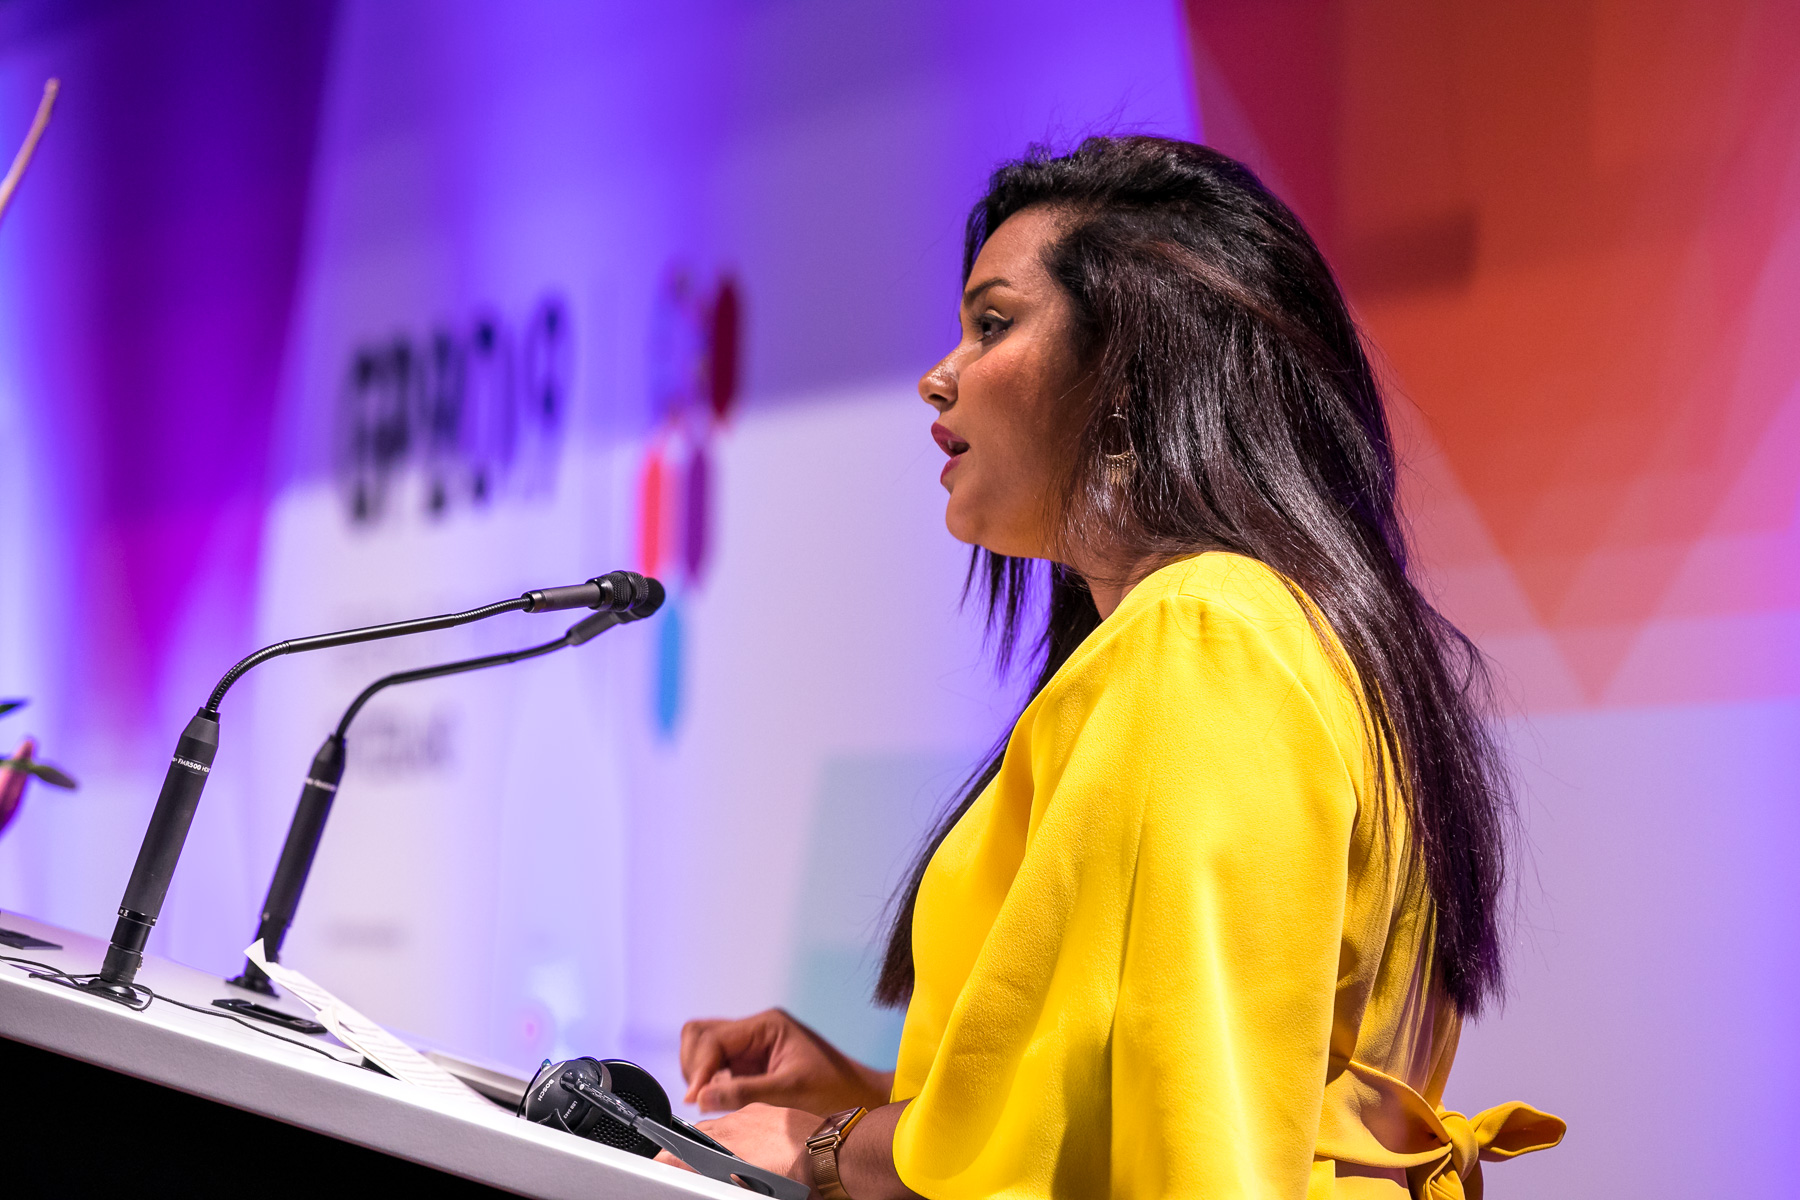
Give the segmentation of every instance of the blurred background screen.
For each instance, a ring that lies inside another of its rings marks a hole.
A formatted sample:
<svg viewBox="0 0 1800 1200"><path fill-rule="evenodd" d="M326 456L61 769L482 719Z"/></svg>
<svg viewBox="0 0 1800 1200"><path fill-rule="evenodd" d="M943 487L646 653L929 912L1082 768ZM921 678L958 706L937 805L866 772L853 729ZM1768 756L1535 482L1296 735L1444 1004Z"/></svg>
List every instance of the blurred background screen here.
<svg viewBox="0 0 1800 1200"><path fill-rule="evenodd" d="M1063 149L1090 132L1148 131L1204 140L1251 163L1320 238L1380 354L1404 448L1420 576L1503 668L1525 820L1511 1003L1467 1032L1446 1102L1479 1107L1519 1095L1569 1119L1567 1145L1508 1168L1509 1196L1757 1194L1800 1128L1800 936L1800 471L1800 7L1773 0L1230 0L998 3L677 0L658 5L424 0L6 0L0 4L0 138L22 135L45 77L64 81L56 117L0 234L0 693L33 699L6 727L82 777L77 795L34 793L0 845L0 905L104 937L178 730L231 661L283 637L467 607L622 566L665 579L671 600L655 619L542 662L385 692L354 729L342 792L284 957L396 1029L519 1069L573 1053L638 1057L670 1083L680 1022L783 1004L860 1057L892 1056L900 1017L867 1001L886 900L929 823L1015 713L1022 685L986 663L979 611L959 609L967 552L944 533L936 451L914 381L954 341L962 220L992 167L1038 141ZM521 615L431 635L272 662L226 701L221 752L151 950L225 975L236 971L311 754L356 691L383 672L534 643L569 622Z"/></svg>

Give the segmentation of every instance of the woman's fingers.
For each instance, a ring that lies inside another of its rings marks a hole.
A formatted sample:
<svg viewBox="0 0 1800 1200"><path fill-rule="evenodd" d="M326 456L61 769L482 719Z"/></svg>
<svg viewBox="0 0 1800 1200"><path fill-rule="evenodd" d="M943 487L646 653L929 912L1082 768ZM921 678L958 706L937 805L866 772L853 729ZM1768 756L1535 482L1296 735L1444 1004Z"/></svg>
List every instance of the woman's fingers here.
<svg viewBox="0 0 1800 1200"><path fill-rule="evenodd" d="M666 1150L660 1150L654 1160L677 1168L686 1171L692 1171L691 1167Z"/></svg>
<svg viewBox="0 0 1800 1200"><path fill-rule="evenodd" d="M887 1093L867 1077L870 1073L835 1050L785 1011L773 1009L739 1020L697 1020L683 1026L680 1052L682 1071L687 1084L685 1101L709 1112L727 1111L758 1102L793 1108L831 1111L838 1100Z"/></svg>
<svg viewBox="0 0 1800 1200"><path fill-rule="evenodd" d="M696 1089L692 1100L702 1111L723 1112L735 1110L755 1102L774 1103L790 1090L786 1081L768 1074L742 1077L736 1076L728 1069L715 1074L710 1082Z"/></svg>
<svg viewBox="0 0 1800 1200"><path fill-rule="evenodd" d="M714 1028L725 1023L717 1021L690 1021L683 1027L679 1057L681 1070L688 1085L686 1103L695 1103L698 1091L708 1083L718 1071L726 1066L728 1058L723 1045L714 1032Z"/></svg>
<svg viewBox="0 0 1800 1200"><path fill-rule="evenodd" d="M678 1167L683 1170L693 1171L692 1167L675 1156L669 1151L663 1148L655 1156L655 1161ZM720 1121L716 1120L695 1121L695 1128L710 1136L714 1136Z"/></svg>
<svg viewBox="0 0 1800 1200"><path fill-rule="evenodd" d="M778 1010L771 1010L743 1020L701 1020L688 1022L683 1028L680 1053L682 1072L688 1083L687 1103L696 1103L702 1089L720 1072L726 1070L741 1078L753 1078L769 1070L771 1050L778 1042L783 1024L790 1019Z"/></svg>
<svg viewBox="0 0 1800 1200"><path fill-rule="evenodd" d="M683 1028L680 1052L680 1063L683 1074L688 1083L688 1102L692 1104L697 1091L719 1071L734 1068L741 1073L756 1069L750 1060L754 1058L755 1045L751 1030L746 1029L754 1018L747 1021L706 1020L688 1022Z"/></svg>
<svg viewBox="0 0 1800 1200"><path fill-rule="evenodd" d="M679 1058L684 1073L688 1071L692 1054L702 1035L717 1027L732 1023L724 1019L692 1019L684 1023L680 1036Z"/></svg>

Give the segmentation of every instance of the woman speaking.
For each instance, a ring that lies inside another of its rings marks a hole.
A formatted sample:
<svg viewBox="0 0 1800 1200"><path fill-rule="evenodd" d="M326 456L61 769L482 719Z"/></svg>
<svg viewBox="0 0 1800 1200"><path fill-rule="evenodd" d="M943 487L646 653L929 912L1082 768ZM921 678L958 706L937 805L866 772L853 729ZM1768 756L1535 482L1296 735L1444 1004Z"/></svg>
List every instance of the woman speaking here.
<svg viewBox="0 0 1800 1200"><path fill-rule="evenodd" d="M949 532L974 546L1004 654L1020 634L1034 580L1048 574L1041 672L1010 736L938 828L897 903L876 997L907 1008L896 1070L890 1075L850 1060L783 1012L689 1023L680 1050L691 1102L730 1113L702 1126L749 1160L806 1181L827 1197L1475 1197L1481 1163L1556 1144L1563 1122L1516 1103L1466 1118L1441 1106L1461 1023L1502 992L1500 912L1509 799L1503 759L1484 723L1483 660L1409 579L1390 432L1364 345L1327 264L1294 215L1239 163L1194 143L1134 136L1092 139L1062 158L1036 153L999 169L968 220L959 343L919 384L943 451Z"/></svg>

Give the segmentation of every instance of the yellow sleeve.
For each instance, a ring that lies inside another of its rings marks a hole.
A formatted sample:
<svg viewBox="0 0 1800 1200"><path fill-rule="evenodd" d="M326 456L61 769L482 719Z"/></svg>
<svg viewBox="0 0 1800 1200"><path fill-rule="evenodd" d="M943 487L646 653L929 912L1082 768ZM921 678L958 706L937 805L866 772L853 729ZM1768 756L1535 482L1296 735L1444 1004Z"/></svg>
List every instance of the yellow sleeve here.
<svg viewBox="0 0 1800 1200"><path fill-rule="evenodd" d="M906 1184L934 1200L980 1196L1303 1197L1314 1157L1327 1065L1357 793L1344 748L1361 740L1345 719L1347 697L1293 599L1259 589L1248 606L1171 591L1105 625L1020 719L999 778L946 841L927 876L915 922L922 1038L934 1037L922 1081L896 1132L895 1161ZM959 983L932 1026L933 970ZM998 897L985 928L984 897Z"/></svg>

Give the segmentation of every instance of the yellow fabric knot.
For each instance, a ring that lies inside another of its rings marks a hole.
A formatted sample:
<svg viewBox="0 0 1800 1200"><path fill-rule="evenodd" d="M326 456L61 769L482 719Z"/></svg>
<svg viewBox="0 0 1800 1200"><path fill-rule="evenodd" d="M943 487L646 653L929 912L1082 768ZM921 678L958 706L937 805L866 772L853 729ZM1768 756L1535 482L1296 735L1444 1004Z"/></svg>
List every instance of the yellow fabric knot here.
<svg viewBox="0 0 1800 1200"><path fill-rule="evenodd" d="M1564 1121L1517 1101L1482 1110L1472 1120L1457 1111L1437 1109L1433 1114L1447 1144L1440 1162L1423 1164L1409 1169L1409 1187L1414 1195L1429 1200L1482 1200L1481 1161L1501 1161L1558 1144L1567 1130Z"/></svg>
<svg viewBox="0 0 1800 1200"><path fill-rule="evenodd" d="M1500 1161L1557 1145L1567 1130L1563 1120L1518 1102L1499 1105L1467 1118L1462 1113L1433 1106L1405 1082L1352 1059L1328 1082L1318 1147L1321 1157L1377 1168L1406 1170L1411 1195L1422 1200L1482 1200L1481 1161Z"/></svg>

